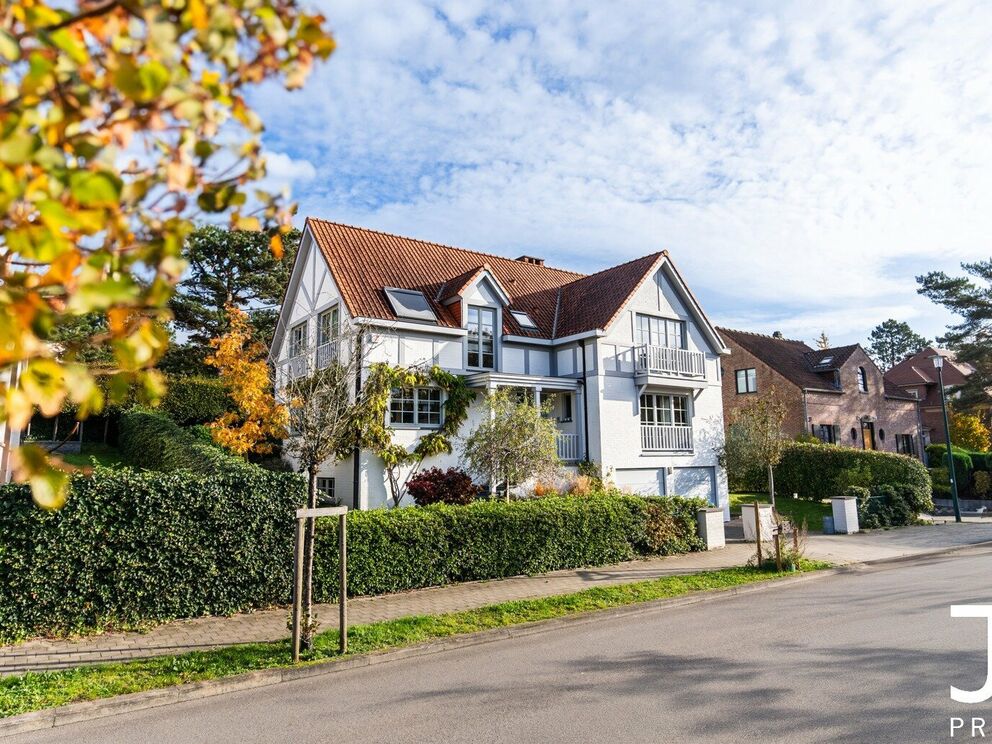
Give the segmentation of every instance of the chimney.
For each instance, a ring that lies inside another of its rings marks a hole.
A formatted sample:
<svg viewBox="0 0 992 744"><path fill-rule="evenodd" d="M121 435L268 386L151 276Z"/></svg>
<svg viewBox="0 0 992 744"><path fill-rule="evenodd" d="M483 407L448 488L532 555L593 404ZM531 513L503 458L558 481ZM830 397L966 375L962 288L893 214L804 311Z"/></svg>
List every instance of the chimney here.
<svg viewBox="0 0 992 744"><path fill-rule="evenodd" d="M544 259L525 255L523 255L514 260L522 262L540 266L544 266Z"/></svg>
<svg viewBox="0 0 992 744"><path fill-rule="evenodd" d="M773 338L780 339L784 338L784 334L780 331L776 331L772 333Z"/></svg>

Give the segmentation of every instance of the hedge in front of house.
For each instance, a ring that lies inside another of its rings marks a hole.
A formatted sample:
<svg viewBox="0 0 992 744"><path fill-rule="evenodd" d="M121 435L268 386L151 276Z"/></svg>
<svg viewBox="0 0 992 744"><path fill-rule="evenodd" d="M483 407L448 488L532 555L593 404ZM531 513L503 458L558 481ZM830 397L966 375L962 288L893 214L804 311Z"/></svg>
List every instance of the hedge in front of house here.
<svg viewBox="0 0 992 744"><path fill-rule="evenodd" d="M188 470L200 473L212 473L223 467L248 467L244 461L227 454L218 447L206 442L190 430L181 428L170 418L161 412L135 408L123 413L120 420L119 450L126 461L135 466L159 471Z"/></svg>
<svg viewBox="0 0 992 744"><path fill-rule="evenodd" d="M697 534L696 512L707 505L703 500L669 497L652 499L614 494L602 494L586 497L551 497L520 502L479 501L463 506L437 504L415 509L381 510L348 514L348 590L350 595L373 595L465 581L502 578L584 566L607 565L645 555L661 555L701 550L705 547ZM318 523L314 591L318 601L331 601L337 597L337 520L322 520Z"/></svg>
<svg viewBox="0 0 992 744"><path fill-rule="evenodd" d="M819 500L842 495L848 486L855 485L870 487L885 485L899 486L905 484L911 491L910 507L918 513L933 509L930 474L919 460L905 455L822 444L791 443L786 446L781 461L775 468L776 490L781 493L795 493L801 498ZM852 473L864 476L866 482L850 483Z"/></svg>
<svg viewBox="0 0 992 744"><path fill-rule="evenodd" d="M208 423L216 420L233 407L224 382L218 378L195 377L169 377L167 391L161 402L161 410L168 414L171 419L181 426Z"/></svg>
<svg viewBox="0 0 992 744"><path fill-rule="evenodd" d="M181 471L170 473L96 468L91 476L73 476L69 501L60 511L46 512L35 507L26 486L0 486L0 641L10 641L30 635L62 635L101 629L126 628L148 623L203 615L226 614L288 602L290 596L295 509L301 505L306 488L301 476L269 472L254 466L218 469L209 477Z"/></svg>

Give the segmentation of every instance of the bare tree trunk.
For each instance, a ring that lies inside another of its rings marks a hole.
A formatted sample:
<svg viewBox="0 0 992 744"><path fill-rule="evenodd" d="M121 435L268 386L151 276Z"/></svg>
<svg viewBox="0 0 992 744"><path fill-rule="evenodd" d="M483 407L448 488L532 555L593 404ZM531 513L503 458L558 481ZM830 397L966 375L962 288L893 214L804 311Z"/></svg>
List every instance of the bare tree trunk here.
<svg viewBox="0 0 992 744"><path fill-rule="evenodd" d="M315 525L316 520L311 517L307 521L304 537L303 593L302 612L304 619L304 625L301 637L301 646L303 650L311 650L313 646L313 641L315 630L312 612L313 600L313 576ZM311 465L308 469L308 495L307 504L308 508L317 508L317 465Z"/></svg>
<svg viewBox="0 0 992 744"><path fill-rule="evenodd" d="M775 487L774 480L773 467L770 463L768 466L768 480L769 492L771 504L774 510L775 504Z"/></svg>

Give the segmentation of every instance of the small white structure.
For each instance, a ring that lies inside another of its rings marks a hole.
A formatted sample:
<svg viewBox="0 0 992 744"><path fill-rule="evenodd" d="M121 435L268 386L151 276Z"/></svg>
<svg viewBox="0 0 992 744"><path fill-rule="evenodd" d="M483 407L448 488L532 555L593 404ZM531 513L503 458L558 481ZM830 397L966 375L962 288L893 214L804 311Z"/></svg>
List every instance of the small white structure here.
<svg viewBox="0 0 992 744"><path fill-rule="evenodd" d="M859 532L859 524L857 508L857 499L854 497L835 497L831 499L834 524L834 532L837 534L853 534Z"/></svg>
<svg viewBox="0 0 992 744"><path fill-rule="evenodd" d="M699 533L706 546L706 550L713 550L726 547L723 509L717 507L697 510L697 522Z"/></svg>
<svg viewBox="0 0 992 744"><path fill-rule="evenodd" d="M621 489L636 493L703 497L729 519L728 479L716 456L724 440L720 358L729 352L664 250L590 275L545 266L543 259L525 256L512 259L308 218L275 331L270 358L278 375L296 375L311 366L302 355L315 355L317 367L337 353L336 340L343 323L369 328L374 361L407 367L436 365L461 377L480 394L502 387L522 388L533 402L553 398L560 460L573 467L583 460L597 463ZM374 452L365 451L320 469L319 487L354 509L383 507L390 500L382 462ZM443 391L427 387L394 391L387 416L395 443L411 448L443 419ZM469 411L461 436L479 424L481 394ZM456 453L430 458L423 467L459 465Z"/></svg>
<svg viewBox="0 0 992 744"><path fill-rule="evenodd" d="M21 431L11 428L5 421L0 421L0 484L8 483L11 479L13 470L12 453L20 445ZM3 384L5 389L11 389L17 385L19 366L15 364L5 370L0 371L0 380Z"/></svg>
<svg viewBox="0 0 992 744"><path fill-rule="evenodd" d="M775 527L775 523L772 506L768 504L759 504L758 508L761 530L761 537L763 541L771 540ZM743 503L741 508L742 520L744 531L744 537L746 541L756 541L757 536L754 504Z"/></svg>

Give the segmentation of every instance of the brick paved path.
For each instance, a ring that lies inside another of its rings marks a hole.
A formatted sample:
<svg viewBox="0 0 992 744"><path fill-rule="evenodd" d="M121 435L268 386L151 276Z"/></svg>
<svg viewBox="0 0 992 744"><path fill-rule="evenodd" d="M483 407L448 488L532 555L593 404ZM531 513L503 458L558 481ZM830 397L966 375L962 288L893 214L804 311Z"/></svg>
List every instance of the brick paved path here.
<svg viewBox="0 0 992 744"><path fill-rule="evenodd" d="M349 603L349 620L353 625L414 615L460 611L509 600L533 598L569 593L592 587L614 585L667 576L744 565L753 553L752 545L731 542L726 548L711 552L629 562L612 566L560 571L537 576L468 583L381 596L352 599ZM12 646L0 646L0 675L72 667L81 665L201 650L248 642L277 640L288 637L286 608L281 608L227 617L214 617L172 622L156 627L145 633L114 633L73 640L34 640ZM992 524L940 525L845 536L809 535L807 555L837 564L893 558L992 540ZM317 615L328 628L336 624L337 606L329 604L316 606Z"/></svg>

